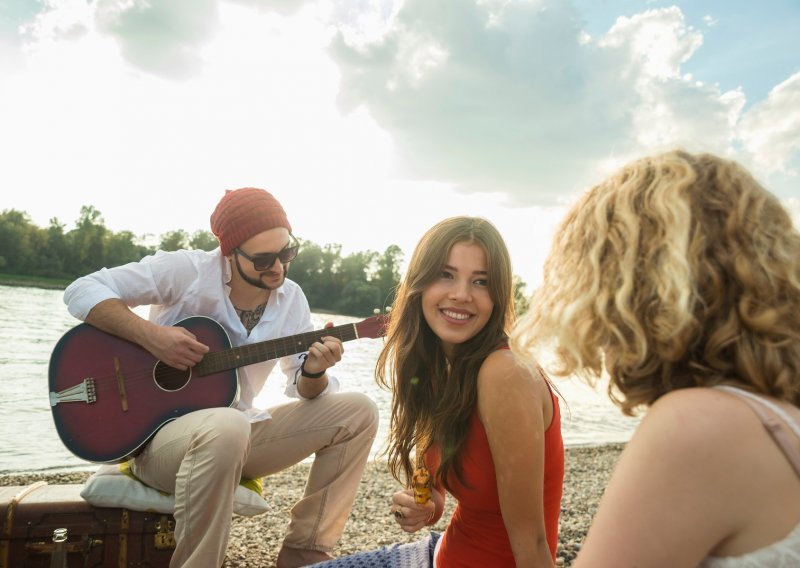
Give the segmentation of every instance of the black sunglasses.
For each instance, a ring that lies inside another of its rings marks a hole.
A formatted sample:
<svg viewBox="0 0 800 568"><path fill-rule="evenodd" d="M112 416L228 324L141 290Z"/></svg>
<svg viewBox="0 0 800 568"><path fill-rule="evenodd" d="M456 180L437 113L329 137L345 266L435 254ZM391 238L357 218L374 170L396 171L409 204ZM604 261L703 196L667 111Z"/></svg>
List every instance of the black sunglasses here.
<svg viewBox="0 0 800 568"><path fill-rule="evenodd" d="M293 243L291 243L276 253L260 253L250 256L239 248L235 248L233 251L252 262L255 270L260 272L269 270L274 264L276 259L283 264L291 262L297 255L299 251L299 244L296 239L292 236Z"/></svg>

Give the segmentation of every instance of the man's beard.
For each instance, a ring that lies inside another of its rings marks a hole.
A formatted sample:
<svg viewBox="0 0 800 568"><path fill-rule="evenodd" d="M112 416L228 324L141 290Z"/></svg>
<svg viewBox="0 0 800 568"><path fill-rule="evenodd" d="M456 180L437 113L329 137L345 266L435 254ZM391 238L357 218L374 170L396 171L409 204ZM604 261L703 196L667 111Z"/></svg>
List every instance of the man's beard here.
<svg viewBox="0 0 800 568"><path fill-rule="evenodd" d="M283 270L283 276L278 284L274 285L267 285L259 278L253 278L244 273L239 262L238 255L234 255L237 270L241 278L247 283L255 287L267 290L273 290L279 288L285 281L288 266L282 264ZM276 273L272 271L266 271L259 274L270 277L274 276Z"/></svg>

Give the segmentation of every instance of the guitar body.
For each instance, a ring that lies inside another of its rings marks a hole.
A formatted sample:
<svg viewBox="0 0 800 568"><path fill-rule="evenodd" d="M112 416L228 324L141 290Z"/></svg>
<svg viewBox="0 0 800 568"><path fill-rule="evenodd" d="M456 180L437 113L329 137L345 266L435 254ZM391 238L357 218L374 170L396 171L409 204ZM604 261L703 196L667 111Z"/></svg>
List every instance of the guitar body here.
<svg viewBox="0 0 800 568"><path fill-rule="evenodd" d="M65 446L78 457L92 462L109 463L121 462L137 454L162 425L185 414L205 408L233 406L238 401L239 388L236 368L194 377L191 371L182 372L166 366L140 346L103 332L88 324L80 324L65 334L56 345L50 360L49 385L52 412L57 432ZM231 345L227 332L214 320L204 317L190 317L176 324L189 330L213 351L228 350Z"/></svg>
<svg viewBox="0 0 800 568"><path fill-rule="evenodd" d="M164 364L138 345L106 333L88 324L81 324L66 333L56 345L50 359L49 376L49 398L56 429L64 445L78 457L92 462L107 463L121 462L136 454L164 424L188 413L205 408L233 406L238 400L239 390L237 368L304 352L328 335L346 341L362 338L377 338L385 333L387 319L383 316L374 316L359 322L233 347L225 329L210 317L189 317L176 324L192 332L199 341L211 349L190 371L180 371Z"/></svg>

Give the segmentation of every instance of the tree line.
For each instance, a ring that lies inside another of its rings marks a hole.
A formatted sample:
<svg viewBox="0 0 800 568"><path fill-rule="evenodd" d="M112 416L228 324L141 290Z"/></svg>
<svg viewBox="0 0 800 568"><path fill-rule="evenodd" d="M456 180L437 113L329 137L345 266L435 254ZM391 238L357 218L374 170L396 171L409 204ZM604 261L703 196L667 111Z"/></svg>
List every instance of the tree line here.
<svg viewBox="0 0 800 568"><path fill-rule="evenodd" d="M25 212L9 209L0 212L0 274L15 275L69 281L105 267L112 267L136 261L159 250L200 249L210 251L218 246L218 241L210 231L199 230L192 234L180 229L169 231L160 236L158 246L147 246L130 231L115 232L108 229L100 212L94 206L83 206L73 229L69 230L56 218L52 218L45 229L35 225ZM343 256L341 244L319 245L310 241L300 240L301 252L290 265L289 276L303 288L313 311L356 316L365 316L392 305L395 291L400 279L404 252L396 245L391 245L382 253L370 250L357 252ZM523 281L515 276L515 295L518 313L527 310Z"/></svg>

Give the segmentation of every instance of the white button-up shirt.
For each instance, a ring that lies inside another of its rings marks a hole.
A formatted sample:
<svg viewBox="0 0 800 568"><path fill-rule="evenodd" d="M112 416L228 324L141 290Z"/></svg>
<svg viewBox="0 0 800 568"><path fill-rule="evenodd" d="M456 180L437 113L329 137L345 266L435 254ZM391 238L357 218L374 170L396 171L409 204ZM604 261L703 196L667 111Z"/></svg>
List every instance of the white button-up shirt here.
<svg viewBox="0 0 800 568"><path fill-rule="evenodd" d="M149 320L160 325L172 325L190 316L205 316L216 320L227 332L234 347L313 331L307 299L298 285L287 278L282 286L271 293L264 314L249 335L240 320L229 298L231 274L230 264L218 248L209 252L200 250L160 251L137 262L109 269L104 269L76 280L65 290L64 299L70 314L83 321L92 308L102 301L114 298L123 300L129 307L150 305ZM239 368L240 397L236 407L249 415L253 421L269 418L267 411L253 408L253 400L258 395L278 360L271 360ZM288 397L302 398L297 391L296 379L302 360L298 354L279 358L282 370L287 378L285 393ZM321 395L340 390L338 380L328 373L328 385Z"/></svg>

